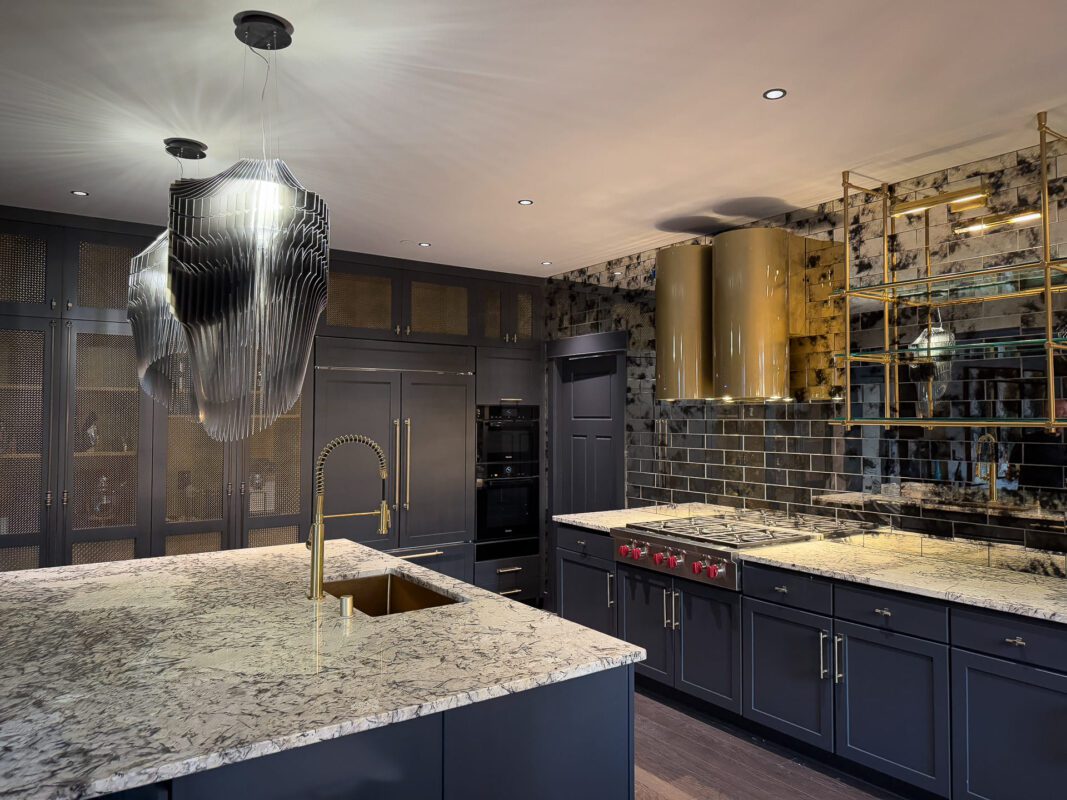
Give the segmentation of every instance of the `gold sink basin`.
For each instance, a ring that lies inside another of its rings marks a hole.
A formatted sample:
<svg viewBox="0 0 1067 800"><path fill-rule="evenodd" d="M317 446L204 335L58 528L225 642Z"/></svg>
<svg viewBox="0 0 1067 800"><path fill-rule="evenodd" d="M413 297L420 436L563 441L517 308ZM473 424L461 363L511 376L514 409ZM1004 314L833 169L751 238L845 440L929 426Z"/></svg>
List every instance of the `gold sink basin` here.
<svg viewBox="0 0 1067 800"><path fill-rule="evenodd" d="M352 596L354 607L365 614L374 617L407 612L454 604L458 600L414 582L400 575L389 573L367 577L324 582L324 592L338 598L347 595Z"/></svg>

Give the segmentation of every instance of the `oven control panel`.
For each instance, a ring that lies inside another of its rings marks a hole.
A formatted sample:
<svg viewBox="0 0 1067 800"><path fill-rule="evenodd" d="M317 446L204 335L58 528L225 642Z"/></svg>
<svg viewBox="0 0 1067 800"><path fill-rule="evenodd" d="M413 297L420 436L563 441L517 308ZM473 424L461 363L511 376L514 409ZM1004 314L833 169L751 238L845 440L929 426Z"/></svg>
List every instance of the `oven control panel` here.
<svg viewBox="0 0 1067 800"><path fill-rule="evenodd" d="M735 590L739 588L738 564L729 553L694 547L684 547L676 543L669 543L650 539L634 538L628 533L612 532L615 545L615 560L646 569Z"/></svg>

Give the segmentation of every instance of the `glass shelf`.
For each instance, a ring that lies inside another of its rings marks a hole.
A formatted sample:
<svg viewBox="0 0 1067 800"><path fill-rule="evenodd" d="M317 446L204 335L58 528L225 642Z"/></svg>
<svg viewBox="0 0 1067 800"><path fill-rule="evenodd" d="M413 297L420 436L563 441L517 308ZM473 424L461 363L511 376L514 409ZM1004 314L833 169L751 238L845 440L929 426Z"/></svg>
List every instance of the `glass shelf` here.
<svg viewBox="0 0 1067 800"><path fill-rule="evenodd" d="M1029 339L1006 339L971 341L959 341L950 345L934 346L917 348L903 347L886 350L869 350L853 351L850 355L854 361L873 363L920 363L934 359L945 360L955 356L956 360L977 359L989 359L1044 355L1046 350L1046 338L1031 338ZM1051 340L1055 343L1067 346L1067 337L1059 337ZM846 354L840 352L832 354L835 360L843 360Z"/></svg>
<svg viewBox="0 0 1067 800"><path fill-rule="evenodd" d="M848 296L880 301L899 302L916 305L948 305L1036 295L1044 291L1044 267L1042 261L954 273L935 274L930 277L861 286L852 286L847 292L841 287L830 292L831 297ZM1067 263L1063 258L1052 263L1052 281L1054 290L1058 292L1067 290Z"/></svg>
<svg viewBox="0 0 1067 800"><path fill-rule="evenodd" d="M1048 427L1067 427L1067 419L982 417L865 417L848 420L842 417L835 417L829 421L834 425L873 426L952 427L1023 427L1027 428Z"/></svg>

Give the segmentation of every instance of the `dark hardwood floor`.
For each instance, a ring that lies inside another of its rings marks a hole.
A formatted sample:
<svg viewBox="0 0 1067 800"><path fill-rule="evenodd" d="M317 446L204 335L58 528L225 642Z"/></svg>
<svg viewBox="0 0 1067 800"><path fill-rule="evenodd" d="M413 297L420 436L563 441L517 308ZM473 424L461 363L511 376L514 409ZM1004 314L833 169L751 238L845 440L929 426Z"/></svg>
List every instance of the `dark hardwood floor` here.
<svg viewBox="0 0 1067 800"><path fill-rule="evenodd" d="M684 711L670 701L638 690L636 697L635 731L636 749L636 800L833 800L884 800L898 796L836 773L831 769L706 715L688 709Z"/></svg>

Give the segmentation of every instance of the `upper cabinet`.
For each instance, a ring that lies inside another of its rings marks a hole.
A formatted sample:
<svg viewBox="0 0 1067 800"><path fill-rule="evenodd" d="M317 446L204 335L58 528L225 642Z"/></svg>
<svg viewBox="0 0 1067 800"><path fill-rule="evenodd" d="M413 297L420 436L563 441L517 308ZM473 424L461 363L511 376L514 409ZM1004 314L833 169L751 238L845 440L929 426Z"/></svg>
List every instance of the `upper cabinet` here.
<svg viewBox="0 0 1067 800"><path fill-rule="evenodd" d="M0 219L0 315L58 316L62 281L64 245L60 229L48 226Z"/></svg>
<svg viewBox="0 0 1067 800"><path fill-rule="evenodd" d="M537 344L541 338L543 291L539 285L487 280L444 272L403 268L347 260L343 257L334 257L331 263L328 305L318 332L332 336L427 343L506 346Z"/></svg>
<svg viewBox="0 0 1067 800"><path fill-rule="evenodd" d="M64 316L75 319L126 323L130 262L132 258L151 243L151 239L145 236L123 234L91 229L70 228L65 230L65 245L61 312Z"/></svg>

